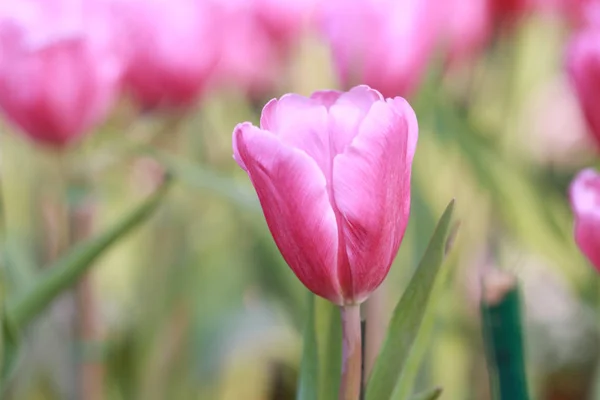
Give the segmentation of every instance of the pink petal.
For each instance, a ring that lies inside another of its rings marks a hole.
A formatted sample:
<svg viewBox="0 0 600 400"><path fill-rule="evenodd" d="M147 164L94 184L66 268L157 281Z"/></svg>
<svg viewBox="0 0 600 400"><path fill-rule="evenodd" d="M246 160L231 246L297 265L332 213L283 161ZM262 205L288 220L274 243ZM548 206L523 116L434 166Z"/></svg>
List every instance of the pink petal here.
<svg viewBox="0 0 600 400"><path fill-rule="evenodd" d="M325 177L313 159L303 152L287 145L275 135L247 124L239 124L234 131L238 156L246 167L250 178L257 192L269 228L282 255L297 276L309 290L340 305L342 300L336 271L338 244L336 219L327 194Z"/></svg>
<svg viewBox="0 0 600 400"><path fill-rule="evenodd" d="M567 53L567 68L577 94L584 115L586 119L591 132L597 143L600 147L600 102L597 94L600 89L600 29L587 29L576 35L569 45Z"/></svg>
<svg viewBox="0 0 600 400"><path fill-rule="evenodd" d="M600 220L596 220L583 218L581 219L576 219L574 232L575 236L575 240L581 251L589 260L596 269L600 271Z"/></svg>
<svg viewBox="0 0 600 400"><path fill-rule="evenodd" d="M575 240L581 250L595 267L600 270L600 175L594 169L585 169L576 176L571 185L569 191L571 205L575 216Z"/></svg>
<svg viewBox="0 0 600 400"><path fill-rule="evenodd" d="M336 104L351 105L361 109L366 114L370 109L373 103L377 101L384 100L383 96L378 91L373 89L366 85L359 85L342 94L337 101Z"/></svg>
<svg viewBox="0 0 600 400"><path fill-rule="evenodd" d="M336 102L343 92L335 90L323 90L321 91L317 91L311 94L310 98L314 100L328 109Z"/></svg>
<svg viewBox="0 0 600 400"><path fill-rule="evenodd" d="M415 114L405 101L389 100L386 102L378 102L373 105L359 128L359 132L345 152L334 159L333 176L333 190L335 206L341 215L343 238L348 258L348 265L340 264L338 273L345 296L359 302L365 299L384 279L398 250L407 225L410 207L410 186L411 164L416 138L418 134Z"/></svg>
<svg viewBox="0 0 600 400"><path fill-rule="evenodd" d="M330 162L327 108L313 99L295 94L286 94L278 100L273 99L264 107L261 116L261 128L276 134L282 142L289 146L302 150L315 161L325 176L329 176Z"/></svg>
<svg viewBox="0 0 600 400"><path fill-rule="evenodd" d="M343 93L329 109L330 121L330 130L331 142L333 146L332 152L332 156L344 152L345 147L350 144L358 132L358 129L362 120L366 116L374 102L383 100L382 94L364 85L353 88L348 92Z"/></svg>
<svg viewBox="0 0 600 400"><path fill-rule="evenodd" d="M245 123L238 124L235 128L232 135L232 147L234 152L233 157L240 167L247 172L248 169L240 154L238 143L238 131L244 131L254 129L253 125L249 122L243 122Z"/></svg>
<svg viewBox="0 0 600 400"><path fill-rule="evenodd" d="M600 174L593 169L588 168L579 172L574 179L570 186L569 191L570 202L574 212L577 217L583 217L592 216L600 220Z"/></svg>

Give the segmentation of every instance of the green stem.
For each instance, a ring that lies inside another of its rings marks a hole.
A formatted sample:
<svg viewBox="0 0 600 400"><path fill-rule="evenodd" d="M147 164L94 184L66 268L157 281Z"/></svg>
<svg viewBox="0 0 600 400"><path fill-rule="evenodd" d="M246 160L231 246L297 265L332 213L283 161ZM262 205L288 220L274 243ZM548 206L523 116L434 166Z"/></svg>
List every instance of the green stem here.
<svg viewBox="0 0 600 400"><path fill-rule="evenodd" d="M493 398L497 400L529 400L527 386L521 313L521 302L517 282L514 276L504 272L495 271L484 278L484 291L481 308L484 335L487 351L488 370Z"/></svg>
<svg viewBox="0 0 600 400"><path fill-rule="evenodd" d="M18 330L22 329L53 300L66 289L70 287L93 265L93 261L123 236L146 219L157 207L166 193L169 186L170 178L166 178L160 188L149 198L123 219L102 234L75 246L69 254L51 266L44 269L44 271L31 288L21 295L14 299L9 299L5 317L12 329Z"/></svg>
<svg viewBox="0 0 600 400"><path fill-rule="evenodd" d="M360 305L348 305L340 307L341 312L342 330L343 339L342 346L342 369L339 400L359 400L361 391L362 350L361 341L361 330Z"/></svg>

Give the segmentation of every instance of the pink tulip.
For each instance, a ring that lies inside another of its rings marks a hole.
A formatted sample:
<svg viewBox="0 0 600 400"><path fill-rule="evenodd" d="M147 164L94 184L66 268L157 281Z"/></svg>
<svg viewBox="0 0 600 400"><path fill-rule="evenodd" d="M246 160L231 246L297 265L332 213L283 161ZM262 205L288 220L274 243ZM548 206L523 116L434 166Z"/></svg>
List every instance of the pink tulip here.
<svg viewBox="0 0 600 400"><path fill-rule="evenodd" d="M100 2L68 0L12 0L0 5L0 107L8 120L19 127L30 138L49 145L62 146L74 140L105 118L118 93L122 68L122 54L112 33L112 23L107 9Z"/></svg>
<svg viewBox="0 0 600 400"><path fill-rule="evenodd" d="M380 93L366 86L358 86L348 92L326 91L316 92L309 97L291 94L270 101L263 109L259 128L247 122L237 125L233 133L234 158L247 173L256 190L268 225L278 247L291 269L309 290L339 305L362 303L380 284L387 274L402 240L409 216L411 167L418 136L417 120L413 110L403 98L384 99Z"/></svg>
<svg viewBox="0 0 600 400"><path fill-rule="evenodd" d="M316 4L316 0L251 0L253 13L259 22L269 34L276 45L280 47L282 52L285 52L299 40L309 23Z"/></svg>
<svg viewBox="0 0 600 400"><path fill-rule="evenodd" d="M479 53L491 38L492 28L491 10L489 0L453 0L445 3L447 8L447 17L445 20L445 29L442 29L442 42L446 44L448 53L448 58L450 63L460 62L460 61L471 58Z"/></svg>
<svg viewBox="0 0 600 400"><path fill-rule="evenodd" d="M219 60L216 79L219 85L237 89L252 95L260 96L278 86L285 74L285 67L305 32L316 0L230 0L225 2L221 0L212 0L219 16L219 25L217 29L219 40Z"/></svg>
<svg viewBox="0 0 600 400"><path fill-rule="evenodd" d="M591 133L595 140L600 145L600 36L600 26L598 27L590 27L580 32L573 37L567 51L567 68L572 82Z"/></svg>
<svg viewBox="0 0 600 400"><path fill-rule="evenodd" d="M592 169L585 169L578 174L570 185L570 199L575 219L574 233L576 242L582 252L597 269L600 270L600 175Z"/></svg>
<svg viewBox="0 0 600 400"><path fill-rule="evenodd" d="M588 3L598 2L596 0L491 0L492 12L496 22L502 24L511 23L531 13L540 13L548 15L553 15L561 17L571 22L577 22L581 17L582 11Z"/></svg>
<svg viewBox="0 0 600 400"><path fill-rule="evenodd" d="M365 83L375 88L388 97L399 95L405 96L411 94L418 84L432 55L438 38L442 15L440 4L435 0L330 0L325 2L320 14L322 31L332 50L334 65L341 84L346 87L359 83Z"/></svg>
<svg viewBox="0 0 600 400"><path fill-rule="evenodd" d="M283 61L278 49L267 31L253 14L249 4L237 4L243 0L237 0L232 3L224 2L218 6L219 19L221 23L218 28L219 44L219 59L215 73L215 85L232 89L259 96L278 85L282 75Z"/></svg>
<svg viewBox="0 0 600 400"><path fill-rule="evenodd" d="M170 107L185 107L193 103L201 96L216 62L216 39L214 29L216 23L210 4L204 0L121 0L118 5L123 24L121 34L130 45L131 57L125 78L125 85L143 108Z"/></svg>

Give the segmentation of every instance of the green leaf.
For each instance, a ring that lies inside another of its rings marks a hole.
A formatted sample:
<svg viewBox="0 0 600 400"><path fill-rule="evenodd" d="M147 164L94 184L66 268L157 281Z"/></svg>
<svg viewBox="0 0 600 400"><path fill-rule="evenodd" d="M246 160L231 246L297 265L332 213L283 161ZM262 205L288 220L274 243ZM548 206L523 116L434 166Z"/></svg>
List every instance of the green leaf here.
<svg viewBox="0 0 600 400"><path fill-rule="evenodd" d="M367 385L366 400L379 400L390 399L397 382L403 371L409 354L422 322L437 274L444 259L454 207L454 200L452 200L447 207L434 232L426 251L409 284L394 311L387 334L386 338Z"/></svg>
<svg viewBox="0 0 600 400"><path fill-rule="evenodd" d="M319 400L338 400L341 375L342 339L341 318L339 308L328 301L318 297L315 298L317 329L317 339L319 347L320 364L319 369L320 374L319 381Z"/></svg>
<svg viewBox="0 0 600 400"><path fill-rule="evenodd" d="M158 206L165 195L172 179L167 175L162 185L154 194L116 224L98 236L90 239L77 245L65 256L52 265L45 267L43 273L33 283L29 289L15 298L8 300L5 318L8 319L8 324L17 332L27 324L62 292L73 285L89 268L100 255L112 245L148 218Z"/></svg>
<svg viewBox="0 0 600 400"><path fill-rule="evenodd" d="M315 321L315 295L309 293L307 312L304 331L303 348L302 359L300 369L300 373L297 391L297 400L313 400L318 398L318 371L319 367L318 350Z"/></svg>
<svg viewBox="0 0 600 400"><path fill-rule="evenodd" d="M439 398L442 392L442 388L434 388L432 389L426 390L415 395L411 397L411 400L435 400Z"/></svg>

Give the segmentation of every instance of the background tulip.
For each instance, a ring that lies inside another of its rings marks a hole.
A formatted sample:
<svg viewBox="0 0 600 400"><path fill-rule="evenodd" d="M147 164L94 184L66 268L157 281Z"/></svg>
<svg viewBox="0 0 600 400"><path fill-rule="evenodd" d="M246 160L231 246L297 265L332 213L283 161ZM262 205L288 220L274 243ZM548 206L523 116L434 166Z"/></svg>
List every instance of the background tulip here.
<svg viewBox="0 0 600 400"><path fill-rule="evenodd" d="M578 174L573 181L570 187L570 197L571 205L575 218L575 226L574 228L575 240L580 249L594 266L600 270L600 175L594 169L585 169Z"/></svg>
<svg viewBox="0 0 600 400"><path fill-rule="evenodd" d="M331 91L317 92L307 98L292 93L270 101L262 111L260 128L247 123L239 124L233 132L234 158L248 174L256 190L271 232L284 258L298 277L311 291L339 305L361 303L385 278L402 240L409 216L411 166L417 140L418 130L415 114L406 101L400 97L384 100L380 93L365 86L359 86L345 93Z"/></svg>
<svg viewBox="0 0 600 400"><path fill-rule="evenodd" d="M574 36L567 50L567 69L581 106L584 115L587 121L590 131L596 142L600 144L600 99L597 94L600 93L600 28L591 26L585 29Z"/></svg>
<svg viewBox="0 0 600 400"><path fill-rule="evenodd" d="M270 0L234 0L226 2L213 0L219 22L215 32L219 39L219 60L216 71L217 86L240 90L255 97L261 97L282 83L281 78L285 76L286 66L310 22L315 0L292 0L288 1Z"/></svg>
<svg viewBox="0 0 600 400"><path fill-rule="evenodd" d="M450 62L458 62L465 59L469 59L481 50L490 38L492 31L492 24L489 0L453 0L445 3L448 8L447 17L445 27L441 32L442 43L446 45L448 53L448 58Z"/></svg>
<svg viewBox="0 0 600 400"><path fill-rule="evenodd" d="M117 9L121 17L121 33L129 45L130 58L125 78L126 87L143 108L168 107L181 107L190 105L197 100L205 88L216 61L217 38L214 33L214 16L209 2L202 0L124 0L117 3Z"/></svg>
<svg viewBox="0 0 600 400"><path fill-rule="evenodd" d="M60 146L72 141L105 117L118 93L123 64L122 52L116 44L109 12L103 3L59 0L48 1L36 0L9 1L0 7L0 107L8 119L30 137L43 143Z"/></svg>
<svg viewBox="0 0 600 400"><path fill-rule="evenodd" d="M332 51L334 66L341 84L346 87L361 83L368 84L388 97L409 95L417 86L431 57L438 38L441 14L438 2L429 0L333 0L324 3L319 16L322 32Z"/></svg>

